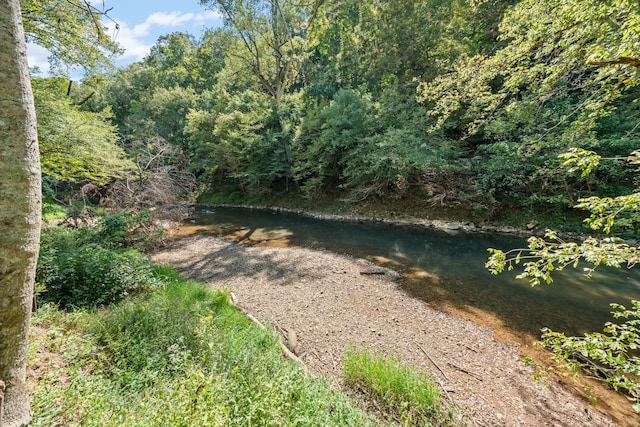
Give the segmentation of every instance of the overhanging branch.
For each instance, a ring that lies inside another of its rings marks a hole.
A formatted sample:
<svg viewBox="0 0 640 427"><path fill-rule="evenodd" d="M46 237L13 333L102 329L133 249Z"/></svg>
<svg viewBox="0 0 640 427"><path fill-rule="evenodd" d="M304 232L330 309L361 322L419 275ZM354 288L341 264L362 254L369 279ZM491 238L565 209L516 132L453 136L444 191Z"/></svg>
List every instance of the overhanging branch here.
<svg viewBox="0 0 640 427"><path fill-rule="evenodd" d="M635 68L640 68L640 59L632 57L624 56L619 57L607 60L597 61L592 61L588 62L588 65L596 66L600 66L619 65L621 64L625 65L629 65Z"/></svg>

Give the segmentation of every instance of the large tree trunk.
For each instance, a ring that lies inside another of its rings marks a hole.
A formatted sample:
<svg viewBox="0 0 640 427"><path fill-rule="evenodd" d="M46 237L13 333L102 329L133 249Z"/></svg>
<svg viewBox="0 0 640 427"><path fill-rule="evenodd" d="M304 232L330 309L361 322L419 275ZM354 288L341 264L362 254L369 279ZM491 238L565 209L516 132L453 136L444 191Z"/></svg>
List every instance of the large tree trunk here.
<svg viewBox="0 0 640 427"><path fill-rule="evenodd" d="M35 270L39 248L41 197L40 171L35 113L26 56L26 48L19 7L19 0L0 0L0 380L5 384L4 398L0 400L4 414L0 416L0 427L25 425L30 421L29 396L25 385L28 329L31 315Z"/></svg>

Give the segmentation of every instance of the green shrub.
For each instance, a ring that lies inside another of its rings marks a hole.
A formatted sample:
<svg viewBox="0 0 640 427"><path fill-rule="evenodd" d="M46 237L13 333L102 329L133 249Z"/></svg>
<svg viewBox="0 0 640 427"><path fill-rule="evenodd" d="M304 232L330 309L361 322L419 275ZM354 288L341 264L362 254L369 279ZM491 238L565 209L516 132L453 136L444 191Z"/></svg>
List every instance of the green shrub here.
<svg viewBox="0 0 640 427"><path fill-rule="evenodd" d="M39 287L44 288L41 299L47 302L56 302L61 308L78 307L91 307L110 304L121 299L131 293L156 287L159 283L154 276L152 268L144 257L134 250L118 250L105 247L93 242L95 231L88 229L72 230L59 227L44 230L41 239L41 246L36 278Z"/></svg>
<svg viewBox="0 0 640 427"><path fill-rule="evenodd" d="M48 199L44 199L42 203L42 217L43 221L50 221L60 219L64 219L67 217L67 213L61 205L52 200Z"/></svg>
<svg viewBox="0 0 640 427"><path fill-rule="evenodd" d="M135 247L141 249L147 247L154 242L162 230L154 226L150 219L151 213L148 209L138 212L133 212L125 211L101 218L95 229L95 241L101 245L113 248Z"/></svg>

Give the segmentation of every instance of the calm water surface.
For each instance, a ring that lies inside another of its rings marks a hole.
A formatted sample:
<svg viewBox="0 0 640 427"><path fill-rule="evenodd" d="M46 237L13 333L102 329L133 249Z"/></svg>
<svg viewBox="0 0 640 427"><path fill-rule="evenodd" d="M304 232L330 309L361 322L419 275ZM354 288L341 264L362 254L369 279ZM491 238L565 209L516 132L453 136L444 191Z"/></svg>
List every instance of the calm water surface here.
<svg viewBox="0 0 640 427"><path fill-rule="evenodd" d="M609 303L616 302L628 306L631 299L640 300L640 271L621 269L599 269L589 279L579 270L569 270L555 274L553 284L532 288L526 280L515 280L518 270L493 276L483 267L488 257L487 247L505 249L525 246L525 239L508 236L479 233L447 232L421 228L392 226L373 223L321 220L294 214L255 209L198 207L188 222L196 225L209 226L216 234L223 235L236 232L248 236L256 232L277 235L285 238L290 246L316 247L378 261L419 279L405 280L403 286L410 294L431 302L446 304L462 311L490 313L512 331L536 334L545 326L571 334L600 330L605 322L611 320Z"/></svg>

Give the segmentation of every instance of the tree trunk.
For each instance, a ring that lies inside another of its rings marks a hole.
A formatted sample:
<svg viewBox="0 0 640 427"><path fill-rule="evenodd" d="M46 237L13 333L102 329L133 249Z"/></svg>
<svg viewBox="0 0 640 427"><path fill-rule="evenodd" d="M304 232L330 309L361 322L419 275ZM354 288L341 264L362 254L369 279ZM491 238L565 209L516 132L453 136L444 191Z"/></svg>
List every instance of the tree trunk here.
<svg viewBox="0 0 640 427"><path fill-rule="evenodd" d="M0 0L0 323L0 380L6 387L1 404L0 426L5 427L26 425L30 420L29 398L25 383L28 330L32 306L35 271L39 246L41 203L40 169L34 104L27 64L25 42L18 0Z"/></svg>

